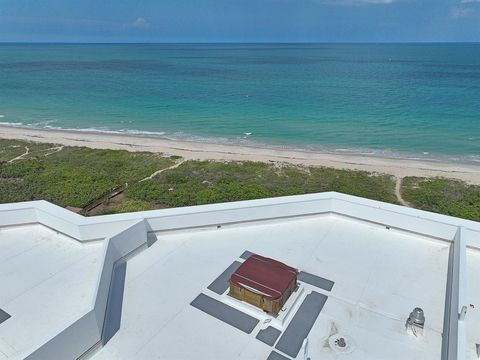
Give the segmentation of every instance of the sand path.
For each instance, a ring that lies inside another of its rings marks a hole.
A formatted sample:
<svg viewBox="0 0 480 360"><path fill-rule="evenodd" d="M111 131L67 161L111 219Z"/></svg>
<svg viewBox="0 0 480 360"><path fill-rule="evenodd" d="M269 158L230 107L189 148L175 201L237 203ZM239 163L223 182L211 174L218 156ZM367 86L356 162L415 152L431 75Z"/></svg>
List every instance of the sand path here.
<svg viewBox="0 0 480 360"><path fill-rule="evenodd" d="M396 179L395 194L397 198L397 199L400 203L401 204L408 207L412 207L411 206L408 202L404 200L401 194L401 189L403 178L399 177L397 178Z"/></svg>
<svg viewBox="0 0 480 360"><path fill-rule="evenodd" d="M23 158L27 155L28 155L30 151L29 147L25 146L25 152L20 155L15 157L8 161L8 163L12 163L18 160L24 159Z"/></svg>
<svg viewBox="0 0 480 360"><path fill-rule="evenodd" d="M184 159L182 159L178 161L173 165L169 167L161 169L153 173L149 176L140 180L139 182L142 182L153 178L157 175L165 171L177 168L178 167L187 160Z"/></svg>

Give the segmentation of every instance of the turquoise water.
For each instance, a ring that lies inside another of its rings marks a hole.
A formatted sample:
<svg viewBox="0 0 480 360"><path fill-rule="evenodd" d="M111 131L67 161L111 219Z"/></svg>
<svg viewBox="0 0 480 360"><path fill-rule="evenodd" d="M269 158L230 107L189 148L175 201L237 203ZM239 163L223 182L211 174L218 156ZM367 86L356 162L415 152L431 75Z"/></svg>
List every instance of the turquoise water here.
<svg viewBox="0 0 480 360"><path fill-rule="evenodd" d="M417 44L357 45L337 44L299 45L274 44L268 45L179 45L144 44L106 45L31 45L3 44L0 48L0 123L20 123L27 126L155 134L168 138L323 150L337 152L356 152L391 156L447 158L463 161L480 161L480 44Z"/></svg>

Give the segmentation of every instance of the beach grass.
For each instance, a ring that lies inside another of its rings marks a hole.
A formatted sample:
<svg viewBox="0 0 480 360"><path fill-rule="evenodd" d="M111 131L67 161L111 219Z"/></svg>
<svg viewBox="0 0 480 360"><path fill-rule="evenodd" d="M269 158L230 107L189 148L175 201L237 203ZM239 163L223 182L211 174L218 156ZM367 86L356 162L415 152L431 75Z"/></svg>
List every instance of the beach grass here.
<svg viewBox="0 0 480 360"><path fill-rule="evenodd" d="M49 152L58 149L58 146L53 144L45 143L28 142L17 140L0 139L0 162L7 162L11 160L21 156L22 159L27 159L36 157Z"/></svg>
<svg viewBox="0 0 480 360"><path fill-rule="evenodd" d="M403 179L401 191L403 198L414 207L420 209L472 220L476 221L480 221L480 186L476 185L471 185L461 181L443 178L438 178L407 177Z"/></svg>
<svg viewBox="0 0 480 360"><path fill-rule="evenodd" d="M394 203L398 203L394 193L395 182L392 176L373 174L367 172L317 167L301 167L253 162L186 161L176 168L167 170L150 180L134 184L126 189L125 194L126 199L142 201L139 207L144 208L146 202L154 208L175 207L254 199L330 191L336 191ZM115 207L110 210L116 211Z"/></svg>
<svg viewBox="0 0 480 360"><path fill-rule="evenodd" d="M172 165L174 161L156 154L144 153L131 153L126 151L112 150L98 150L76 147L64 147L59 151L48 151L44 148L35 152L29 153L27 157L11 162L4 156L0 165L0 202L4 203L11 202L44 199L64 207L68 206L81 208L117 187L130 183L134 183L158 170ZM0 148L4 149L12 143L0 139ZM35 149L36 143L24 142L19 142L24 146ZM10 152L12 159L19 154Z"/></svg>
<svg viewBox="0 0 480 360"><path fill-rule="evenodd" d="M161 154L144 152L129 152L122 150L105 150L21 141L0 139L0 203L43 199L64 207L75 207L83 210L82 214L91 215L137 211L274 197L330 191L335 191L381 201L399 204L395 191L395 178L390 175L351 170L248 161L207 161L187 160L174 167L182 158L175 156L165 156ZM405 177L402 182L401 193L404 200L414 208L480 221L480 187L457 180L440 178ZM112 198L108 195L119 188L124 191ZM92 210L87 206L100 199L99 205Z"/></svg>

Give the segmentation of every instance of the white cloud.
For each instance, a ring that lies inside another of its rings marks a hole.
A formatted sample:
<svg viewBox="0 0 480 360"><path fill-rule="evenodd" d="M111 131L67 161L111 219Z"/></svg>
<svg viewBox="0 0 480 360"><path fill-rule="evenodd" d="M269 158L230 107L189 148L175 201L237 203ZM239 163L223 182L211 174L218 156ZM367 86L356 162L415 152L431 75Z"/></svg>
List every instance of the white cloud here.
<svg viewBox="0 0 480 360"><path fill-rule="evenodd" d="M461 18L469 16L471 13L472 15L473 10L467 7L457 6L453 8L452 9L451 16L454 18Z"/></svg>
<svg viewBox="0 0 480 360"><path fill-rule="evenodd" d="M151 25L146 19L142 17L139 17L130 23L124 24L124 27L131 28L135 28L140 29L149 28Z"/></svg>
<svg viewBox="0 0 480 360"><path fill-rule="evenodd" d="M480 0L461 0L460 3L452 8L451 13L452 18L456 19L460 18L464 18L472 15L476 13L477 7L477 5L480 5Z"/></svg>

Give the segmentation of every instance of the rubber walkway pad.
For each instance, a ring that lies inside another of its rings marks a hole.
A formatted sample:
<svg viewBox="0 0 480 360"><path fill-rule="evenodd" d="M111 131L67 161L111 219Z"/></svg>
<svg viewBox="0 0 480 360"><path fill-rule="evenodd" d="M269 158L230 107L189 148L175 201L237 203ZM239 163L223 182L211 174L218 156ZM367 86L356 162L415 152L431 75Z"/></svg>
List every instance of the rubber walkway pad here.
<svg viewBox="0 0 480 360"><path fill-rule="evenodd" d="M288 358L274 351L272 351L268 357L267 360L289 360Z"/></svg>
<svg viewBox="0 0 480 360"><path fill-rule="evenodd" d="M9 314L4 311L0 309L0 324L2 323L11 317Z"/></svg>
<svg viewBox="0 0 480 360"><path fill-rule="evenodd" d="M218 294L218 295L222 295L229 287L229 285L228 281L233 273L237 270L241 263L237 261L236 261L230 265L224 272L207 287L210 290Z"/></svg>
<svg viewBox="0 0 480 360"><path fill-rule="evenodd" d="M223 303L204 294L199 294L191 303L192 306L224 322L246 333L250 334L259 322L259 320Z"/></svg>
<svg viewBox="0 0 480 360"><path fill-rule="evenodd" d="M302 346L303 342L307 337L323 307L328 297L322 294L313 291L311 294L307 295L297 312L294 316L287 328L282 335L275 348L294 358L296 357Z"/></svg>
<svg viewBox="0 0 480 360"><path fill-rule="evenodd" d="M331 291L333 287L334 283L333 281L325 279L321 277L305 272L301 271L298 276L298 280L309 284L328 291Z"/></svg>
<svg viewBox="0 0 480 360"><path fill-rule="evenodd" d="M256 337L257 339L270 346L273 346L275 342L278 338L279 337L281 332L277 329L273 327L270 326L265 329L260 330Z"/></svg>

